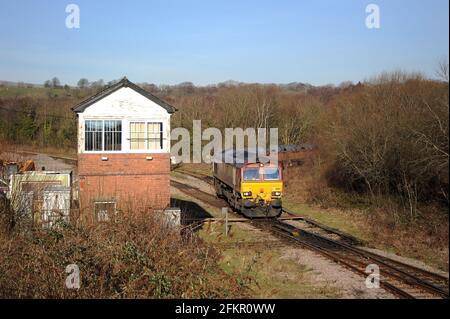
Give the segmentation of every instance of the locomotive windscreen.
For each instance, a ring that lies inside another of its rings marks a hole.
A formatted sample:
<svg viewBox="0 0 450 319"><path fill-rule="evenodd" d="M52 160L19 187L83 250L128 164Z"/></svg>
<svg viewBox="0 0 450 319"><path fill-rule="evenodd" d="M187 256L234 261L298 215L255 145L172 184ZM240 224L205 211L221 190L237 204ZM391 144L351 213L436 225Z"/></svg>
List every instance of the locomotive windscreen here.
<svg viewBox="0 0 450 319"><path fill-rule="evenodd" d="M255 181L260 180L259 168L245 168L243 173L243 177L244 181Z"/></svg>
<svg viewBox="0 0 450 319"><path fill-rule="evenodd" d="M279 168L275 167L265 167L264 170L263 174L264 180L278 180L280 179L280 175Z"/></svg>

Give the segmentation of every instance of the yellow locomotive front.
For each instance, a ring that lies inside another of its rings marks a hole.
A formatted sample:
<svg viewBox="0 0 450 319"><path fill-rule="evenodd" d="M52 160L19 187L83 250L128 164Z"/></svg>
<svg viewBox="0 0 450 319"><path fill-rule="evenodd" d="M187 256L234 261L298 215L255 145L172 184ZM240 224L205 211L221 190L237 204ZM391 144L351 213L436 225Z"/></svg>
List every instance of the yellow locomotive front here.
<svg viewBox="0 0 450 319"><path fill-rule="evenodd" d="M224 156L227 161L222 158L213 162L214 186L218 196L226 199L230 206L250 218L266 218L276 217L280 215L282 211L282 197L283 191L282 170L279 164L268 161L268 158L263 161L258 160L250 162L248 154L244 152L242 157L243 161L238 163L237 159L239 154L229 151L229 157Z"/></svg>
<svg viewBox="0 0 450 319"><path fill-rule="evenodd" d="M276 217L280 215L282 211L282 203L283 185L281 167L276 164L271 164L253 163L242 166L240 170L240 184L238 190L241 196L241 212L248 217Z"/></svg>

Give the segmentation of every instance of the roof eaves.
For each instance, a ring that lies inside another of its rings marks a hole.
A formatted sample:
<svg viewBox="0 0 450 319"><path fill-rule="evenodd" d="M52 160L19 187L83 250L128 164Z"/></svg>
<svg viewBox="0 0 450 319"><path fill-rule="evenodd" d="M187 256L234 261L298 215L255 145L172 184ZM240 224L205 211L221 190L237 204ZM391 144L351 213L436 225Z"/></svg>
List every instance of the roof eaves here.
<svg viewBox="0 0 450 319"><path fill-rule="evenodd" d="M85 109L99 100L109 95L119 89L123 87L128 87L136 91L149 99L162 107L169 113L173 113L177 111L177 109L149 92L148 92L130 81L125 77L120 81L112 85L107 87L101 91L76 105L72 109L75 113L79 113L84 112Z"/></svg>

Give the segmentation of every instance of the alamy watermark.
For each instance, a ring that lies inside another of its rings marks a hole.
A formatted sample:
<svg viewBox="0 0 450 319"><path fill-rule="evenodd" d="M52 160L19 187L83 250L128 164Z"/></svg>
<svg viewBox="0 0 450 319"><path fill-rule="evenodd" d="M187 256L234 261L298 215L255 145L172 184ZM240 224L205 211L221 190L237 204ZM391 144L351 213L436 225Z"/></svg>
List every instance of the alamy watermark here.
<svg viewBox="0 0 450 319"><path fill-rule="evenodd" d="M367 15L365 20L365 24L368 29L380 29L381 26L380 21L380 8L378 4L371 3L366 6L365 11ZM67 15L65 20L65 24L68 29L80 29L80 7L76 4L71 3L66 6L65 11L68 15Z"/></svg>
<svg viewBox="0 0 450 319"><path fill-rule="evenodd" d="M381 26L380 21L380 9L379 5L373 3L366 6L366 10L365 10L368 15L367 15L365 20L365 24L368 29L380 29Z"/></svg>
<svg viewBox="0 0 450 319"><path fill-rule="evenodd" d="M65 282L66 288L71 289L79 289L80 287L80 272L79 267L75 264L70 264L66 266L65 272L69 274L66 278Z"/></svg>
<svg viewBox="0 0 450 319"><path fill-rule="evenodd" d="M365 272L370 275L366 276L365 284L368 289L376 289L380 288L380 269L378 265L376 264L371 264L366 267Z"/></svg>
<svg viewBox="0 0 450 319"><path fill-rule="evenodd" d="M190 131L185 128L176 128L171 131L171 140L177 141L171 148L171 155L175 163L210 163L214 162L219 163L248 163L265 162L278 163L278 128L270 128L269 130L265 128L225 128L223 135L221 129L210 127L202 131L201 120L194 120L192 128L192 141Z"/></svg>
<svg viewBox="0 0 450 319"><path fill-rule="evenodd" d="M65 22L66 28L71 29L79 29L80 27L80 9L78 5L76 4L68 4L65 9L65 12L69 14L66 17Z"/></svg>

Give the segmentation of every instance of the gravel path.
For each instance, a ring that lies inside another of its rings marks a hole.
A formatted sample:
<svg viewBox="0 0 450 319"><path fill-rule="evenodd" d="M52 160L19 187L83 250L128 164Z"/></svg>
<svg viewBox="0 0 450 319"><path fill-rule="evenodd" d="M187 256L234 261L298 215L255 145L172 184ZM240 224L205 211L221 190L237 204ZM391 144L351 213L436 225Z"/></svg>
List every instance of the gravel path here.
<svg viewBox="0 0 450 319"><path fill-rule="evenodd" d="M29 158L33 160L35 162L36 170L42 170L42 167L45 167L45 170L50 171L70 170L74 170L77 166L69 164L60 159L56 159L46 155L42 154L38 154L36 155L30 155Z"/></svg>
<svg viewBox="0 0 450 319"><path fill-rule="evenodd" d="M309 268L314 274L318 284L326 284L338 288L344 299L391 299L396 297L382 288L374 289L368 289L365 284L366 278L353 272L342 266L316 253L306 249L298 248L287 248L283 258L295 260L296 262Z"/></svg>

